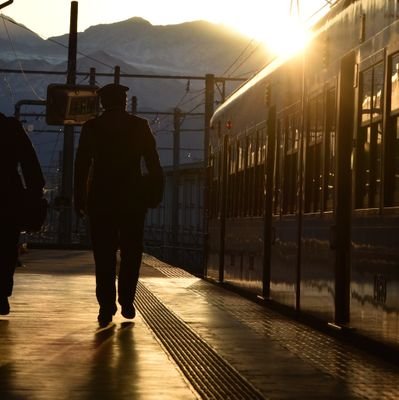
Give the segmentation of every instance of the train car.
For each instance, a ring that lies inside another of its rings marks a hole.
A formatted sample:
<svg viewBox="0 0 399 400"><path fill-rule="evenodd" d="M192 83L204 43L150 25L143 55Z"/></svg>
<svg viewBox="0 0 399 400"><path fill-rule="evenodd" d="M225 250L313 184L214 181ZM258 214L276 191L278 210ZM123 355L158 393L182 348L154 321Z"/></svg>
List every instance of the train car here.
<svg viewBox="0 0 399 400"><path fill-rule="evenodd" d="M208 234L206 272L208 278L223 282L338 327L351 327L366 337L399 348L399 5L397 1L373 0L348 0L338 2L314 28L314 37L306 50L292 57L276 59L231 95L215 112L212 118L208 165L209 181Z"/></svg>
<svg viewBox="0 0 399 400"><path fill-rule="evenodd" d="M202 161L180 165L177 174L173 167L165 167L165 191L163 200L159 207L148 210L145 223L144 234L145 251L175 265L183 265L189 272L199 275L203 273L203 264L204 210L203 197L205 182L205 175Z"/></svg>

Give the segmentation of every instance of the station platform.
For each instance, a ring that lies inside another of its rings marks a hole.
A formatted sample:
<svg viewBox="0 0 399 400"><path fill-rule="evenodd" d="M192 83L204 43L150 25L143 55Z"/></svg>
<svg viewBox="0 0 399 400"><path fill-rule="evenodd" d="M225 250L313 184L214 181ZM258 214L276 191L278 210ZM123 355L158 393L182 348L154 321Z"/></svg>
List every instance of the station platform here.
<svg viewBox="0 0 399 400"><path fill-rule="evenodd" d="M108 327L100 329L97 322L98 307L95 297L94 263L90 251L31 250L21 258L25 266L17 269L10 316L0 316L0 400L136 399L145 400L240 399L399 399L399 366L383 359L240 296L217 285L194 276L181 269L164 263L149 255L144 255L136 303L137 315L133 322L124 319L119 312Z"/></svg>

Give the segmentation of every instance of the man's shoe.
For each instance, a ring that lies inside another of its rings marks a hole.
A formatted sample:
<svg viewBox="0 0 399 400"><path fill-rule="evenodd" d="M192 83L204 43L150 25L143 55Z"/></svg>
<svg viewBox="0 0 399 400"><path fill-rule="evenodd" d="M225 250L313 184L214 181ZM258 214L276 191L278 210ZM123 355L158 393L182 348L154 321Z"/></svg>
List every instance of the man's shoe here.
<svg viewBox="0 0 399 400"><path fill-rule="evenodd" d="M103 328L104 327L108 326L112 321L113 315L109 313L104 312L100 312L97 319L98 319L99 326Z"/></svg>
<svg viewBox="0 0 399 400"><path fill-rule="evenodd" d="M0 315L6 315L10 313L10 306L7 297L0 299Z"/></svg>
<svg viewBox="0 0 399 400"><path fill-rule="evenodd" d="M134 319L134 318L136 314L135 308L132 303L127 305L122 305L122 309L121 313L124 318L129 319Z"/></svg>
<svg viewBox="0 0 399 400"><path fill-rule="evenodd" d="M116 305L114 305L111 310L100 307L98 318L97 317L100 327L106 327L111 321L112 323L113 316L116 313L117 309Z"/></svg>

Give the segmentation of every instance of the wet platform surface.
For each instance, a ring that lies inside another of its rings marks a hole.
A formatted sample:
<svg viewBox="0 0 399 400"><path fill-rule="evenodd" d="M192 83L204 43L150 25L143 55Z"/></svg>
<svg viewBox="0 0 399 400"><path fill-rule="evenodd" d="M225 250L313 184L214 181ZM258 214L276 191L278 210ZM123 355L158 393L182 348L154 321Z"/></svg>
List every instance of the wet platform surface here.
<svg viewBox="0 0 399 400"><path fill-rule="evenodd" d="M54 400L71 399L188 399L399 399L399 367L351 346L273 311L149 256L144 257L136 305L139 312L133 322L127 321L118 313L108 328L98 329L97 318L98 309L94 292L94 268L91 252L81 251L31 250L22 258L27 267L17 269L10 316L0 316L0 399Z"/></svg>

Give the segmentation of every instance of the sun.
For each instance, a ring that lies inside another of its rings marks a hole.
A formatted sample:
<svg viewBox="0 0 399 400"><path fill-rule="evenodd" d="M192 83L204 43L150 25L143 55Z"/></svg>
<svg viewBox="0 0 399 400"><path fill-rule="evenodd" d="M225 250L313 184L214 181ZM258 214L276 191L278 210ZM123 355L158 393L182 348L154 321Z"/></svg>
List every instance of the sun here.
<svg viewBox="0 0 399 400"><path fill-rule="evenodd" d="M288 57L298 53L305 49L311 40L312 36L310 31L300 19L296 16L280 16L276 18L270 18L256 21L253 17L247 25L245 21L241 21L241 26L237 28L247 35L263 43L269 52L278 57Z"/></svg>
<svg viewBox="0 0 399 400"><path fill-rule="evenodd" d="M265 36L263 41L270 52L278 56L287 57L298 53L305 49L311 39L311 33L297 17L288 17L279 23L273 23L271 27L272 29L265 30Z"/></svg>
<svg viewBox="0 0 399 400"><path fill-rule="evenodd" d="M276 9L276 14L266 13L252 14L250 19L243 18L237 19L234 28L248 36L264 43L267 51L275 56L289 57L302 51L311 41L312 35L307 26L298 15L289 15L282 9Z"/></svg>

